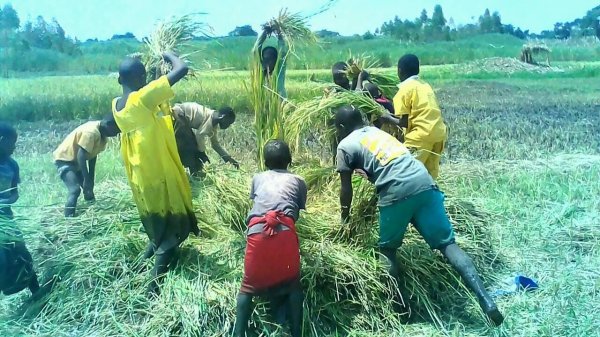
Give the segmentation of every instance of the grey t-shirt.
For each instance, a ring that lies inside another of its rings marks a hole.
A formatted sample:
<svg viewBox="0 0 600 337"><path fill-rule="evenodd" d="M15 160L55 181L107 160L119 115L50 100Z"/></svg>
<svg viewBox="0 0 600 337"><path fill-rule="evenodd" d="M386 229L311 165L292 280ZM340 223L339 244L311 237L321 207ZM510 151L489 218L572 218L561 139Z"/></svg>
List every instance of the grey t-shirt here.
<svg viewBox="0 0 600 337"><path fill-rule="evenodd" d="M300 210L306 208L307 188L305 181L300 177L291 173L286 170L270 170L255 175L252 182L250 197L254 202L253 206L249 214L248 219L264 216L269 210L280 211L293 218L297 222Z"/></svg>
<svg viewBox="0 0 600 337"><path fill-rule="evenodd" d="M357 169L363 170L367 175L370 182L374 183L379 197L379 207L388 206L398 201L434 187L435 183L422 163L413 157L405 146L392 136L387 133L376 128L368 126L354 131L339 143L337 153L337 172L352 172Z"/></svg>

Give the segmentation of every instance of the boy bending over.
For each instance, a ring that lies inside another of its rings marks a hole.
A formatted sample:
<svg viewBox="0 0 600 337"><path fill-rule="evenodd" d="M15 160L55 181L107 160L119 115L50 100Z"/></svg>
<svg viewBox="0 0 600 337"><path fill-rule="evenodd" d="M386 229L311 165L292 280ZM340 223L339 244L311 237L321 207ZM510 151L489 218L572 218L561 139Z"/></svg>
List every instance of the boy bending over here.
<svg viewBox="0 0 600 337"><path fill-rule="evenodd" d="M407 227L410 221L432 249L438 249L461 276L469 289L474 292L483 311L494 324L499 325L503 322L503 317L485 288L470 257L456 245L453 229L445 211L444 202L444 194L440 191L422 163L412 157L407 148L394 137L374 127L365 126L360 111L353 107L347 106L339 109L336 114L336 130L341 140L337 153L337 167L341 180L340 200L342 221L348 223L353 195L352 181L352 173L356 170L364 171L369 181L375 184L379 199L380 227L379 248L392 276L397 278L401 277L396 255L398 249L401 245Z"/></svg>
<svg viewBox="0 0 600 337"><path fill-rule="evenodd" d="M188 168L192 174L199 172L203 169L203 164L209 162L209 158L206 154L206 138L210 138L211 146L226 163L230 163L239 169L239 163L230 156L226 150L221 146L218 140L217 133L217 129L228 129L235 121L235 113L231 107L224 107L216 111L193 102L188 102L173 105L173 110L175 122L174 127L175 134L179 155L184 166Z"/></svg>
<svg viewBox="0 0 600 337"><path fill-rule="evenodd" d="M252 296L265 296L270 302L272 312L281 325L287 316L290 322L292 337L300 337L302 332L302 318L303 294L300 284L300 267L299 244L295 226L300 210L305 208L307 188L303 179L286 170L291 162L291 154L288 146L284 141L272 140L267 143L264 148L265 165L269 170L255 176L252 183L251 194L254 204L248 218L247 244L244 267L244 275L240 291L237 298L237 308L235 330L235 337L244 337L252 311Z"/></svg>
<svg viewBox="0 0 600 337"><path fill-rule="evenodd" d="M119 132L119 130L112 115L105 118L101 121L90 121L78 127L68 135L53 153L53 157L58 171L59 176L67 188L68 194L64 212L65 217L71 217L75 216L77 200L82 190L86 201L93 201L95 198L93 190L94 186L95 172L96 162L98 154L105 150L107 143L107 138L116 136Z"/></svg>

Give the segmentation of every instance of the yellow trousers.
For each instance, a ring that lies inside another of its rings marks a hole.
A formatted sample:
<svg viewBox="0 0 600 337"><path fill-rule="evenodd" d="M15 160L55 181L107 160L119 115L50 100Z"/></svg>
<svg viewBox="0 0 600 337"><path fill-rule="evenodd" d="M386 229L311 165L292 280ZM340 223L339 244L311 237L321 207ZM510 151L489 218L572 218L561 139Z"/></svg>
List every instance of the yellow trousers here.
<svg viewBox="0 0 600 337"><path fill-rule="evenodd" d="M416 159L422 162L434 180L437 180L440 170L440 166L441 156L443 152L445 145L445 141L434 143L428 143L414 144L407 140L405 144L408 148L416 149Z"/></svg>

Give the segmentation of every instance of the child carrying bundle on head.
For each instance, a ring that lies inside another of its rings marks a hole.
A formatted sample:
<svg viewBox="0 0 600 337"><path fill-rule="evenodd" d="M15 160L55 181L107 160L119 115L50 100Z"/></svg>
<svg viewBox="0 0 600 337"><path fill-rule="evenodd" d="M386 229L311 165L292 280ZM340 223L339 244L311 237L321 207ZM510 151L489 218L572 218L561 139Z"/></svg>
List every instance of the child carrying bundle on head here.
<svg viewBox="0 0 600 337"><path fill-rule="evenodd" d="M165 273L172 262L176 251L180 244L188 237L190 232L199 235L196 217L192 208L191 188L178 154L168 102L175 95L171 87L184 77L188 71L186 64L172 53L164 53L163 58L172 65L172 70L166 75L147 84L145 67L138 58L126 58L119 67L119 82L123 89L123 95L113 100L113 113L117 124L121 131L121 151L130 186L140 215L141 221L150 240L145 256L147 259L155 255L155 263L152 273L153 279L148 288L149 294L157 294L159 290L157 278Z"/></svg>
<svg viewBox="0 0 600 337"><path fill-rule="evenodd" d="M206 138L210 138L211 146L225 162L239 168L239 163L229 155L227 151L220 145L217 135L218 129L228 129L235 121L236 115L232 108L228 107L223 107L217 111L213 110L194 102L187 102L173 105L174 129L179 155L184 166L189 169L191 174L195 174L203 169L204 164L209 162L209 158L206 154Z"/></svg>
<svg viewBox="0 0 600 337"><path fill-rule="evenodd" d="M276 82L276 88L273 88L281 98L286 99L287 97L287 92L285 86L285 80L287 65L288 47L283 36L283 34L270 24L263 25L263 31L257 40L253 49L255 56L259 58L261 65L263 79L272 86ZM263 47L265 41L271 34L276 34L278 41L278 48L273 47L271 46Z"/></svg>
<svg viewBox="0 0 600 337"><path fill-rule="evenodd" d="M252 310L252 296L262 296L270 301L272 311L278 322L282 325L286 315L290 323L292 337L300 337L302 332L302 309L303 295L300 283L300 266L299 243L295 225L301 209L305 209L307 194L307 186L302 178L289 172L288 167L292 160L288 145L284 141L272 140L264 146L264 160L268 171L254 175L250 197L255 201L248 217L247 245L245 257L243 281L237 299L237 310L234 336L239 337L245 336Z"/></svg>
<svg viewBox="0 0 600 337"><path fill-rule="evenodd" d="M22 235L13 220L13 212L10 205L16 202L19 198L18 185L20 181L20 173L19 166L15 160L11 158L14 151L17 138L17 132L13 127L0 121L0 293L11 295L19 292L28 287L33 295L39 290L39 285L37 275L33 268L33 263L31 255L26 246Z"/></svg>
<svg viewBox="0 0 600 337"><path fill-rule="evenodd" d="M77 202L82 190L86 201L92 201L96 199L93 192L94 186L95 170L98 154L104 151L109 137L115 137L119 131L113 116L111 115L106 117L101 121L92 121L82 124L69 134L57 148L53 153L55 164L60 178L64 183L68 190L68 194L64 212L65 217L71 217L75 216Z"/></svg>

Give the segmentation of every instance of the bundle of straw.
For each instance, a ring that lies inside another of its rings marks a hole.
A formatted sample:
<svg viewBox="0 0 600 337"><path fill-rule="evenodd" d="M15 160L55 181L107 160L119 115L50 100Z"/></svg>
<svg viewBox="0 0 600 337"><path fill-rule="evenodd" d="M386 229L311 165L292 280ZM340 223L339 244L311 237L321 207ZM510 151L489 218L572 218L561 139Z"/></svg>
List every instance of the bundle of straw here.
<svg viewBox="0 0 600 337"><path fill-rule="evenodd" d="M278 16L272 19L263 25L263 28L269 29L270 31L277 32L283 37L291 53L295 52L295 47L297 43L314 44L318 42L316 35L312 32L308 26L306 18L298 13L289 13L287 9L281 9Z"/></svg>
<svg viewBox="0 0 600 337"><path fill-rule="evenodd" d="M348 91L340 91L336 92L331 92L323 97L317 97L295 105L295 109L293 113L288 115L285 120L286 128L286 137L293 149L298 150L304 135L310 131L314 133L319 131L325 138L331 138L334 131L332 120L335 113L335 110L345 105L351 105L357 108L367 116L372 121L383 115L386 111L381 105L376 102L370 97L361 93Z"/></svg>
<svg viewBox="0 0 600 337"><path fill-rule="evenodd" d="M357 56L350 55L348 63L349 66L347 72L348 76L352 78L357 78L361 71L364 70L368 71L370 77L370 81L378 86L384 96L391 99L395 96L398 91L398 85L399 81L397 75L384 72L376 68L381 68L381 64L370 55L366 54L355 55Z"/></svg>
<svg viewBox="0 0 600 337"><path fill-rule="evenodd" d="M189 49L191 45L189 42L195 37L201 35L210 36L212 28L205 23L199 21L199 17L202 13L191 14L165 21L161 21L157 24L155 29L149 37L144 39L144 48L142 53L142 60L145 65L151 80L156 79L170 71L171 67L163 58L163 54L168 51L177 53L181 59L188 62L189 67L193 70L193 65L189 63L189 56L195 53L183 53L184 49Z"/></svg>

